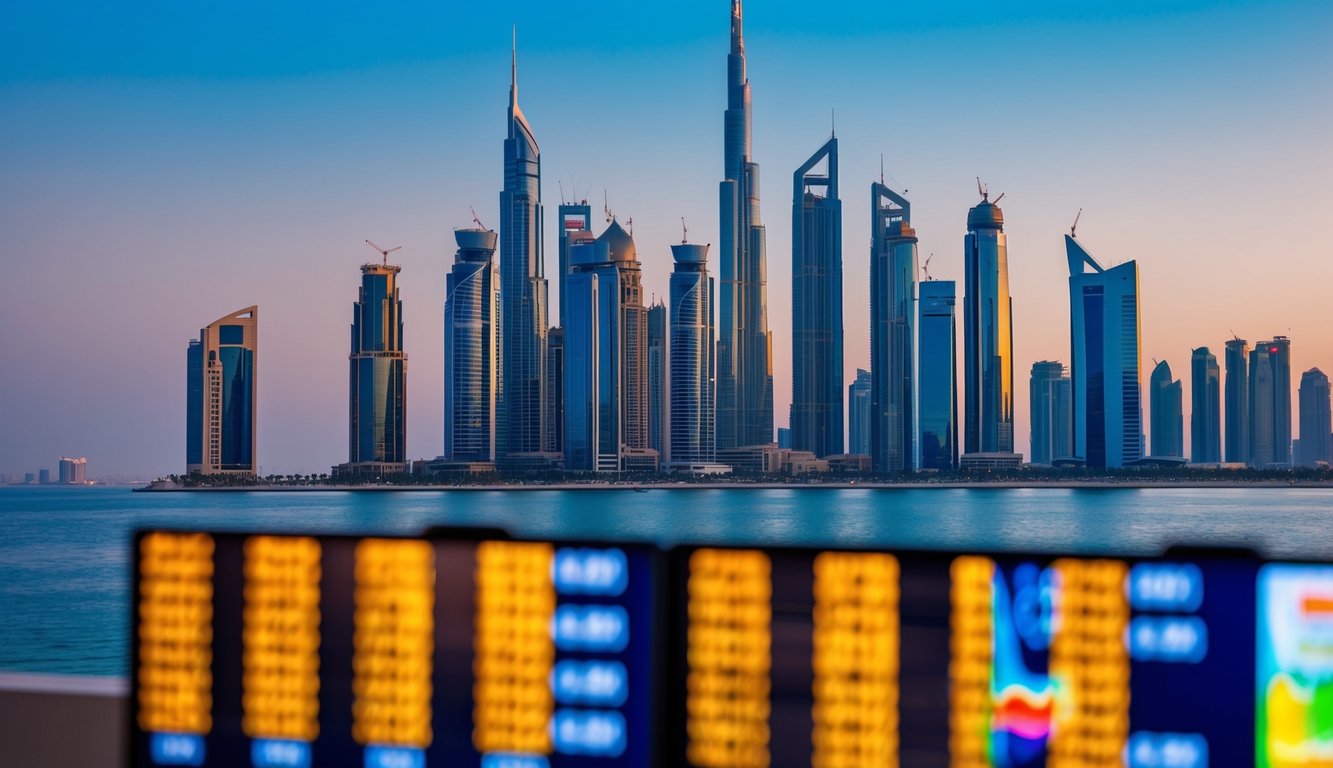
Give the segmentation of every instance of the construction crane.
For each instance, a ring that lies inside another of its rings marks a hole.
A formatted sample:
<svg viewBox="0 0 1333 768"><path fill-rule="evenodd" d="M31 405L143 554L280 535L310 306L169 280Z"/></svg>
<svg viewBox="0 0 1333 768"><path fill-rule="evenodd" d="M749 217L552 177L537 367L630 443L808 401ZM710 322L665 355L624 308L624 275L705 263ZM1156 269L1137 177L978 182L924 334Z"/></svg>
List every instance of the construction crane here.
<svg viewBox="0 0 1333 768"><path fill-rule="evenodd" d="M1070 229L1070 237L1072 238L1076 236L1076 228L1078 223L1081 216L1082 209L1080 208L1077 213L1074 221Z"/></svg>
<svg viewBox="0 0 1333 768"><path fill-rule="evenodd" d="M932 281L929 271L929 265L934 256L933 251L927 258L924 263L921 269L924 275L925 281Z"/></svg>
<svg viewBox="0 0 1333 768"><path fill-rule="evenodd" d="M388 254L399 250L403 247L402 246L392 247L394 248L384 249L367 239L365 242L377 252L381 254L383 258L383 262L384 266L387 266L387 258Z"/></svg>
<svg viewBox="0 0 1333 768"><path fill-rule="evenodd" d="M486 228L482 222L479 219L474 207L468 206L471 213L473 223L480 229L485 230Z"/></svg>
<svg viewBox="0 0 1333 768"><path fill-rule="evenodd" d="M681 244L688 244L688 232L685 219L684 217L681 217L682 229L682 239Z"/></svg>

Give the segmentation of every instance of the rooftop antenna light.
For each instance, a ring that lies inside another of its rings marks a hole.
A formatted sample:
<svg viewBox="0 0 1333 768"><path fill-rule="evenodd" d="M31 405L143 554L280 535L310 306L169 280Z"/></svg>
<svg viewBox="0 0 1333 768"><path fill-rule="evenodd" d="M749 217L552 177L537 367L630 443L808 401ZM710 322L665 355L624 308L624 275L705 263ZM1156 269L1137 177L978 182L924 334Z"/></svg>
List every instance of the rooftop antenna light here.
<svg viewBox="0 0 1333 768"><path fill-rule="evenodd" d="M486 228L482 222L479 219L474 207L468 206L471 213L473 223L480 229L485 230Z"/></svg>
<svg viewBox="0 0 1333 768"><path fill-rule="evenodd" d="M392 247L394 248L384 249L367 239L365 242L377 252L381 254L383 258L383 265L387 267L387 258L388 254L399 250L403 247L402 246Z"/></svg>
<svg viewBox="0 0 1333 768"><path fill-rule="evenodd" d="M1076 228L1078 223L1081 216L1082 209L1080 208L1077 213L1074 221L1070 229L1070 237L1072 238L1076 237Z"/></svg>
<svg viewBox="0 0 1333 768"><path fill-rule="evenodd" d="M628 233L633 238L633 221L632 216L627 219Z"/></svg>

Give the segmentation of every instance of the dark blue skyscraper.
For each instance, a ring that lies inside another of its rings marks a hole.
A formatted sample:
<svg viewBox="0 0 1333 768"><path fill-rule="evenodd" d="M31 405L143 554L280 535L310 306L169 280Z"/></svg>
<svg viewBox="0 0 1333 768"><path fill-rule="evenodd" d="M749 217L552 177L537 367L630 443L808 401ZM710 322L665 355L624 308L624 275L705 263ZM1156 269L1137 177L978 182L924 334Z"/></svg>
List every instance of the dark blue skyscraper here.
<svg viewBox="0 0 1333 768"><path fill-rule="evenodd" d="M910 205L906 198L881 183L872 183L871 188L872 208L870 298L871 322L871 453L873 469L877 472L911 472L919 466L917 453L916 316L917 237L910 223Z"/></svg>
<svg viewBox="0 0 1333 768"><path fill-rule="evenodd" d="M1233 338L1225 343L1225 462L1248 463L1250 447L1249 428L1249 387L1248 364L1250 350L1246 339Z"/></svg>
<svg viewBox="0 0 1333 768"><path fill-rule="evenodd" d="M714 369L713 282L707 271L707 245L681 244L671 246L675 267L670 279L668 356L670 369L669 396L669 448L667 457L674 465L706 464L714 461L715 453Z"/></svg>
<svg viewBox="0 0 1333 768"><path fill-rule="evenodd" d="M947 470L956 468L958 463L956 361L956 323L955 319L956 285L954 281L927 280L918 284L919 302L918 347L918 409L921 469Z"/></svg>
<svg viewBox="0 0 1333 768"><path fill-rule="evenodd" d="M496 233L481 229L455 230L458 249L453 267L446 280L446 298L444 316L444 459L449 461L494 462L497 442L496 408L501 386L501 311L498 269L494 261Z"/></svg>
<svg viewBox="0 0 1333 768"><path fill-rule="evenodd" d="M1169 364L1165 361L1159 361L1150 376L1150 455L1156 458L1172 458L1183 457L1183 401L1181 381L1173 378Z"/></svg>
<svg viewBox="0 0 1333 768"><path fill-rule="evenodd" d="M558 277L559 299L559 325L564 328L569 298L566 292L566 277L572 270L569 258L569 252L572 245L580 240L578 233L591 233L591 207L585 199L577 203L563 203L558 207L559 225L559 267L560 273Z"/></svg>
<svg viewBox="0 0 1333 768"><path fill-rule="evenodd" d="M843 342L841 202L838 196L838 169L837 138L831 138L794 173L792 221L792 345L793 375L791 416L792 448L823 456L843 453ZM815 167L824 162L825 170L820 174Z"/></svg>
<svg viewBox="0 0 1333 768"><path fill-rule="evenodd" d="M258 308L251 306L218 319L201 330L199 340L190 342L187 351L187 473L253 475L256 471L256 385Z"/></svg>
<svg viewBox="0 0 1333 768"><path fill-rule="evenodd" d="M848 450L849 454L869 456L871 452L870 432L871 428L871 394L872 378L870 372L863 369L857 369L855 381L848 387L848 427L849 439Z"/></svg>
<svg viewBox="0 0 1333 768"><path fill-rule="evenodd" d="M659 302L647 307L647 427L648 447L657 451L660 458L665 459L669 449L667 435L669 424L668 324L666 306Z"/></svg>
<svg viewBox="0 0 1333 768"><path fill-rule="evenodd" d="M1191 463L1221 463L1220 381L1219 370L1216 358L1206 346L1193 349L1191 359L1192 400L1191 417Z"/></svg>
<svg viewBox="0 0 1333 768"><path fill-rule="evenodd" d="M1333 419L1330 415L1330 379L1317 367L1303 373L1299 389L1299 433L1300 455L1296 457L1298 463L1305 466L1314 466L1319 463L1333 461Z"/></svg>
<svg viewBox="0 0 1333 768"><path fill-rule="evenodd" d="M724 179L720 185L720 259L721 271L717 365L717 449L771 443L773 439L773 401L770 333L766 315L766 276L765 231L759 216L759 167L751 161L751 95L746 70L741 0L732 0L731 25L731 48L728 57L728 105L725 114L724 155Z"/></svg>
<svg viewBox="0 0 1333 768"><path fill-rule="evenodd" d="M983 200L968 212L965 242L965 292L963 314L965 358L965 404L964 453L1013 453L1014 447L1012 299L1009 290L1007 263L1007 245L1002 209L988 199L988 192L983 190Z"/></svg>
<svg viewBox="0 0 1333 768"><path fill-rule="evenodd" d="M339 470L359 474L377 475L404 471L406 467L406 371L407 357L403 350L402 308L395 279L402 268L386 263L368 263L361 267L362 281L351 327L351 350L349 358L349 464Z"/></svg>
<svg viewBox="0 0 1333 768"><path fill-rule="evenodd" d="M1288 465L1291 461L1291 432L1292 424L1290 358L1290 340L1283 336L1276 336L1272 341L1260 341L1251 352L1249 362L1249 428L1250 444L1248 461L1251 466Z"/></svg>
<svg viewBox="0 0 1333 768"><path fill-rule="evenodd" d="M1032 364L1030 376L1030 446L1029 463L1036 465L1052 465L1057 459L1068 458L1072 455L1072 404L1071 381L1064 365L1057 361L1039 361Z"/></svg>
<svg viewBox="0 0 1333 768"><path fill-rule="evenodd" d="M508 136L504 143L504 185L500 197L500 258L502 313L503 382L500 412L504 425L499 432L504 442L496 446L499 456L537 452L543 449L543 394L546 335L548 331L547 284L544 277L542 228L543 216L540 193L540 151L531 129L518 104L515 54L511 74L511 86L508 115Z"/></svg>

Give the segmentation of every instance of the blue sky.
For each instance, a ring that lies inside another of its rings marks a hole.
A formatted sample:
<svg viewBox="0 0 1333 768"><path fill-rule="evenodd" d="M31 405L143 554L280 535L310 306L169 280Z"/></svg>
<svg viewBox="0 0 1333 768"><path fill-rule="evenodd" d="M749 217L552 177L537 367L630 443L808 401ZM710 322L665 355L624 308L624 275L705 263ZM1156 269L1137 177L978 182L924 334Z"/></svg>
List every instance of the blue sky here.
<svg viewBox="0 0 1333 768"><path fill-rule="evenodd" d="M694 240L715 243L728 12L721 0L648 5L604 2L319 4L51 3L8 0L0 10L0 326L0 474L30 471L62 454L88 455L91 474L160 474L183 468L185 343L205 323L252 302L261 305L260 459L267 471L323 471L346 456L346 333L366 239L402 246L412 456L440 453L443 283L453 252L451 229L469 223L468 205L496 227L511 28L518 25L521 100L543 149L548 275L554 274L554 206L575 190L633 220L648 293L663 293L682 215ZM1167 359L1187 390L1190 347L1290 334L1296 372L1317 365L1333 372L1326 225L1333 198L1333 88L1330 83L1333 5L1321 2L974 3L839 2L812 16L807 5L750 2L745 12L754 102L754 154L762 169L779 423L790 393L790 173L826 139L834 109L842 159L848 372L867 365L868 187L884 153L890 183L909 188L922 251L937 278L960 278L963 226L979 175L1006 199L1015 318L1019 449L1027 447L1027 369L1035 359L1068 359L1067 283L1060 237L1081 207L1080 240L1102 261L1140 260L1145 379L1153 358Z"/></svg>

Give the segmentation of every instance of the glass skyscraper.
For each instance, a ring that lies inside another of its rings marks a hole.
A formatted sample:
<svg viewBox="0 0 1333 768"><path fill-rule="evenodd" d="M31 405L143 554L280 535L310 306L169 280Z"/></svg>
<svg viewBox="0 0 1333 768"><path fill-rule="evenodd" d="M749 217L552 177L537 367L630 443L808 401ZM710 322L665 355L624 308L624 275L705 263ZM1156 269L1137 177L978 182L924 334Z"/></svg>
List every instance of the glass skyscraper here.
<svg viewBox="0 0 1333 768"><path fill-rule="evenodd" d="M969 211L967 221L968 233L965 238L965 292L963 313L965 398L964 453L1014 453L1014 438L1012 302L1007 271L1007 244L1002 210L983 193L983 200Z"/></svg>
<svg viewBox="0 0 1333 768"><path fill-rule="evenodd" d="M647 308L647 381L648 403L648 447L656 450L661 458L665 459L668 452L667 430L669 425L668 374L668 354L667 341L668 327L666 306L659 302Z"/></svg>
<svg viewBox="0 0 1333 768"><path fill-rule="evenodd" d="M792 343L793 377L790 421L793 448L823 456L843 454L843 330L841 202L838 195L838 169L837 138L831 138L793 175L792 240ZM822 162L825 167L821 174L816 169Z"/></svg>
<svg viewBox="0 0 1333 768"><path fill-rule="evenodd" d="M1333 461L1333 420L1330 416L1330 379L1317 367L1303 373L1299 387L1300 455L1296 458L1301 465L1314 467L1317 463Z"/></svg>
<svg viewBox="0 0 1333 768"><path fill-rule="evenodd" d="M848 449L850 454L869 456L871 452L871 396L872 378L870 372L863 369L857 369L855 381L848 387L849 437Z"/></svg>
<svg viewBox="0 0 1333 768"><path fill-rule="evenodd" d="M200 339L190 341L187 351L187 434L186 461L188 473L256 475L256 388L258 307L251 306L220 318L200 330Z"/></svg>
<svg viewBox="0 0 1333 768"><path fill-rule="evenodd" d="M405 471L406 467L406 374L407 356L403 350L402 308L396 283L401 266L369 263L361 267L362 281L351 327L351 351L349 357L349 459L346 471L358 474L380 474Z"/></svg>
<svg viewBox="0 0 1333 768"><path fill-rule="evenodd" d="M496 451L501 461L506 455L540 452L543 448L542 432L544 404L543 394L546 335L548 331L547 282L544 276L543 215L540 193L540 150L529 125L518 104L515 55L512 69L508 119L508 136L504 143L504 185L500 197L500 260L502 312L503 381L499 417L503 422Z"/></svg>
<svg viewBox="0 0 1333 768"><path fill-rule="evenodd" d="M870 297L871 323L871 453L873 470L877 472L911 472L918 468L916 404L916 311L917 238L910 224L910 205L906 198L880 183L871 183L872 211Z"/></svg>
<svg viewBox="0 0 1333 768"><path fill-rule="evenodd" d="M1193 350L1191 360L1192 399L1191 418L1191 463L1221 463L1220 394L1220 378L1217 360L1207 347L1200 347Z"/></svg>
<svg viewBox="0 0 1333 768"><path fill-rule="evenodd" d="M1071 380L1063 363L1055 361L1039 361L1032 364L1030 379L1030 452L1029 463L1037 465L1051 465L1058 459L1065 459L1072 456L1072 393Z"/></svg>
<svg viewBox="0 0 1333 768"><path fill-rule="evenodd" d="M1249 406L1249 386L1248 363L1250 352L1247 340L1234 338L1225 344L1225 462L1248 463L1250 454Z"/></svg>
<svg viewBox="0 0 1333 768"><path fill-rule="evenodd" d="M731 47L728 57L728 104L724 119L724 179L720 184L720 268L719 337L717 355L716 441L718 450L772 443L774 426L771 352L772 338L767 325L765 231L759 215L759 167L751 159L751 93L746 71L741 0L731 0Z"/></svg>
<svg viewBox="0 0 1333 768"><path fill-rule="evenodd" d="M579 240L574 233L591 232L591 207L585 199L577 203L563 203L558 207L559 227L558 259L560 272L558 281L559 299L559 326L564 327L567 310L568 298L566 291L566 277L572 270L569 258L569 251L573 244Z"/></svg>
<svg viewBox="0 0 1333 768"><path fill-rule="evenodd" d="M958 467L956 359L956 285L954 281L927 280L918 284L919 302L918 355L918 416L920 424L919 443L922 469L949 470Z"/></svg>
<svg viewBox="0 0 1333 768"><path fill-rule="evenodd" d="M1163 360L1156 364L1149 380L1150 398L1150 456L1164 458L1183 457L1183 394L1181 380L1173 378L1169 364Z"/></svg>
<svg viewBox="0 0 1333 768"><path fill-rule="evenodd" d="M1272 465L1289 465L1291 461L1291 429L1292 423L1290 357L1290 342L1285 336L1277 336L1273 340L1258 342L1250 354L1249 365L1249 465L1257 467Z"/></svg>
<svg viewBox="0 0 1333 768"><path fill-rule="evenodd" d="M1074 453L1092 468L1120 468L1143 458L1144 444L1140 373L1141 346L1137 263L1132 260L1106 270L1069 234L1065 238L1070 278L1072 378L1074 422Z"/></svg>
<svg viewBox="0 0 1333 768"><path fill-rule="evenodd" d="M501 338L502 334L499 271L494 259L497 238L495 232L479 229L464 229L454 231L458 249L453 267L446 279L446 297L444 315L444 459L448 461L493 462L496 457L497 435L496 409L502 383Z"/></svg>
<svg viewBox="0 0 1333 768"><path fill-rule="evenodd" d="M666 458L674 465L704 464L713 462L715 457L714 377L715 373L713 313L714 284L707 270L708 246L683 243L671 246L675 267L670 277L668 358L670 370L668 391L669 449Z"/></svg>
<svg viewBox="0 0 1333 768"><path fill-rule="evenodd" d="M549 453L558 454L563 452L564 406L563 378L564 374L564 328L551 328L548 333L546 355L545 375L544 438L544 450Z"/></svg>

